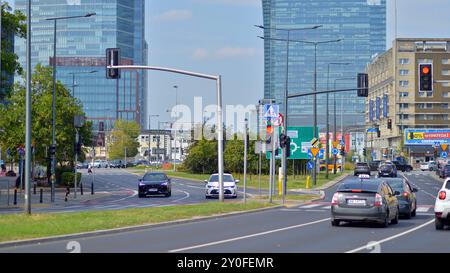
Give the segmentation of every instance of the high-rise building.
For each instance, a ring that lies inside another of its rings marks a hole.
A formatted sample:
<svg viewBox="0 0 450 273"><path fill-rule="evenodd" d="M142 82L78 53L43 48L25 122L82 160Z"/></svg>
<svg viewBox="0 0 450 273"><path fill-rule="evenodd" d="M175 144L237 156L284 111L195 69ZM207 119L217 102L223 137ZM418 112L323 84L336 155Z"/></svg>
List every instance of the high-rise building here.
<svg viewBox="0 0 450 273"><path fill-rule="evenodd" d="M333 89L335 86L340 89L356 87L356 79L357 73L363 72L366 66L376 54L384 52L386 48L386 0L262 0L263 6L265 49L265 99L274 99L284 108L284 95L286 87L286 60L287 50L285 41L279 41L287 39L287 32L274 29L283 29L304 28L321 25L318 29L312 30L290 31L290 40L321 42L329 40L344 39L339 43L321 44L317 45L317 90ZM292 41L290 45L289 61L288 86L289 93L308 93L314 90L315 46L311 44ZM356 92L336 94L337 106L337 126L339 131L342 119L343 126L354 125L364 125L364 99L358 98ZM289 125L308 126L313 126L313 96L289 100ZM317 96L318 124L322 131L326 124L325 118L326 102L326 95ZM333 129L333 119L334 95L330 94L330 124ZM346 65L328 65L336 62L350 64ZM328 67L330 71L328 78Z"/></svg>
<svg viewBox="0 0 450 273"><path fill-rule="evenodd" d="M7 90L12 87L14 80L14 75L5 71L5 64L1 62L0 71L0 103L2 102L4 98L7 93ZM14 42L15 40L14 33L10 31L7 27L6 28L4 23L3 25L2 23L0 32L1 34L1 47L2 45L1 51L5 53L6 52L14 52ZM4 9L3 12L5 12Z"/></svg>
<svg viewBox="0 0 450 273"><path fill-rule="evenodd" d="M45 18L86 15L85 14L95 12L96 16L57 21L57 79L66 85L82 103L88 119L94 122L94 131L110 131L115 119L136 120L143 128L146 124L147 90L147 81L145 72L139 71L122 71L122 76L120 80L107 80L105 68L106 48L121 48L122 64L147 65L147 44L145 40L145 0L113 0L109 1L97 0L41 0L32 2L32 64L53 65L53 35L54 23ZM25 61L25 41L16 41L16 51L23 65ZM15 0L15 8L25 12L27 0Z"/></svg>

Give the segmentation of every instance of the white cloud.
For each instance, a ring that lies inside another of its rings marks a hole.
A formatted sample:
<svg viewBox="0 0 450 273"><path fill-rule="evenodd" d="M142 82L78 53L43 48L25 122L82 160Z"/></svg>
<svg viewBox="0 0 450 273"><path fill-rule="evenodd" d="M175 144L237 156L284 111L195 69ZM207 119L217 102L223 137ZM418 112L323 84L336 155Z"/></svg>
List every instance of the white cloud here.
<svg viewBox="0 0 450 273"><path fill-rule="evenodd" d="M212 59L220 59L239 58L243 58L252 57L256 55L256 49L252 48L227 47L224 47L213 51L209 51L203 48L197 48L194 52L192 56L193 58L197 60Z"/></svg>
<svg viewBox="0 0 450 273"><path fill-rule="evenodd" d="M156 20L159 21L178 21L187 20L191 18L192 18L192 12L189 10L169 10L156 17Z"/></svg>

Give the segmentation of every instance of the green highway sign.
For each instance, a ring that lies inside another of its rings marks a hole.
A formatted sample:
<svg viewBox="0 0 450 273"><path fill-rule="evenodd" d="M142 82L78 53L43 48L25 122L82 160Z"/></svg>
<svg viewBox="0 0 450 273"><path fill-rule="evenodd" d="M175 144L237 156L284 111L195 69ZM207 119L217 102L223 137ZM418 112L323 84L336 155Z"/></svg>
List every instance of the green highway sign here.
<svg viewBox="0 0 450 273"><path fill-rule="evenodd" d="M313 127L288 127L287 131L287 135L291 138L291 156L287 159L302 159L306 160L310 158L308 158L308 152L310 148L313 148L311 141L314 137L314 131ZM279 156L277 156L277 159L281 159L281 155L282 153L280 148L279 150ZM267 158L270 159L270 153L271 152L267 153ZM280 130L281 132L281 127Z"/></svg>

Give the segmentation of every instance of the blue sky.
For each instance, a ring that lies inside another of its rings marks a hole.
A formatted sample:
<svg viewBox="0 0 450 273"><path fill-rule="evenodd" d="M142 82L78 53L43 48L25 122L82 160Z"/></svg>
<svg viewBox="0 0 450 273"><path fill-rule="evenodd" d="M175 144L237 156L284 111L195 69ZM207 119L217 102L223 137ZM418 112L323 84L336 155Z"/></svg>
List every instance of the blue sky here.
<svg viewBox="0 0 450 273"><path fill-rule="evenodd" d="M224 104L255 104L263 95L264 82L263 42L255 36L263 34L252 25L262 23L261 0L148 0L147 5L147 37L150 47L149 64L187 69L207 73L223 75ZM450 37L450 17L448 13L450 6L450 0L397 0L398 14L398 37ZM152 72L149 77L150 113L162 115L159 119L165 121L171 118L164 112L175 103L173 84L179 85L180 103L192 105L194 96L202 96L205 104L214 103L214 83L185 77ZM388 0L388 22L387 46L391 47L395 32L394 15L394 1Z"/></svg>

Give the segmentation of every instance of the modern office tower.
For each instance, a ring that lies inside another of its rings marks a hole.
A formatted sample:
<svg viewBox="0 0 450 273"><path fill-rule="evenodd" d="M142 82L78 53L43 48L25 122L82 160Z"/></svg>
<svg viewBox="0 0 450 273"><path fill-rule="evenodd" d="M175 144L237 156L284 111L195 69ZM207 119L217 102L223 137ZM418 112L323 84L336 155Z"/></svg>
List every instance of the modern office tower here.
<svg viewBox="0 0 450 273"><path fill-rule="evenodd" d="M116 119L134 120L140 123L142 127L146 127L147 95L147 81L145 72L139 71L123 71L121 80L107 80L105 68L105 52L107 48L121 48L122 64L147 65L147 44L145 40L145 0L126 1L122 0L103 1L99 0L41 0L32 2L32 60L33 66L39 63L46 65L53 65L53 45L54 23L46 18L84 15L95 12L96 16L57 21L57 53L56 57L57 71L57 79L66 85L82 103L89 120L94 121L94 131L99 131L98 146L104 145L104 133L110 130ZM20 57L21 64L25 62L25 41L16 41L16 51ZM24 11L26 6L26 0L15 0L15 8Z"/></svg>
<svg viewBox="0 0 450 273"><path fill-rule="evenodd" d="M312 30L290 31L290 40L320 42L329 40L344 39L341 42L317 45L317 90L352 88L356 88L356 79L351 79L364 70L373 57L386 50L386 0L262 0L263 6L265 49L265 99L274 99L284 108L284 95L286 87L286 65L287 43L283 41L277 41L272 39L287 40L287 32L279 29L285 29L304 28L321 25L318 29ZM314 87L315 48L314 44L290 41L288 84L289 94L313 92ZM365 100L357 97L355 92L336 94L337 116L337 126L339 132L341 127L341 119L344 127L357 125L364 126ZM289 100L289 125L306 126L313 126L313 96ZM326 124L326 95L317 96L318 124L322 132ZM330 94L330 124L333 129L334 95ZM350 63L346 65L329 65L329 63Z"/></svg>

